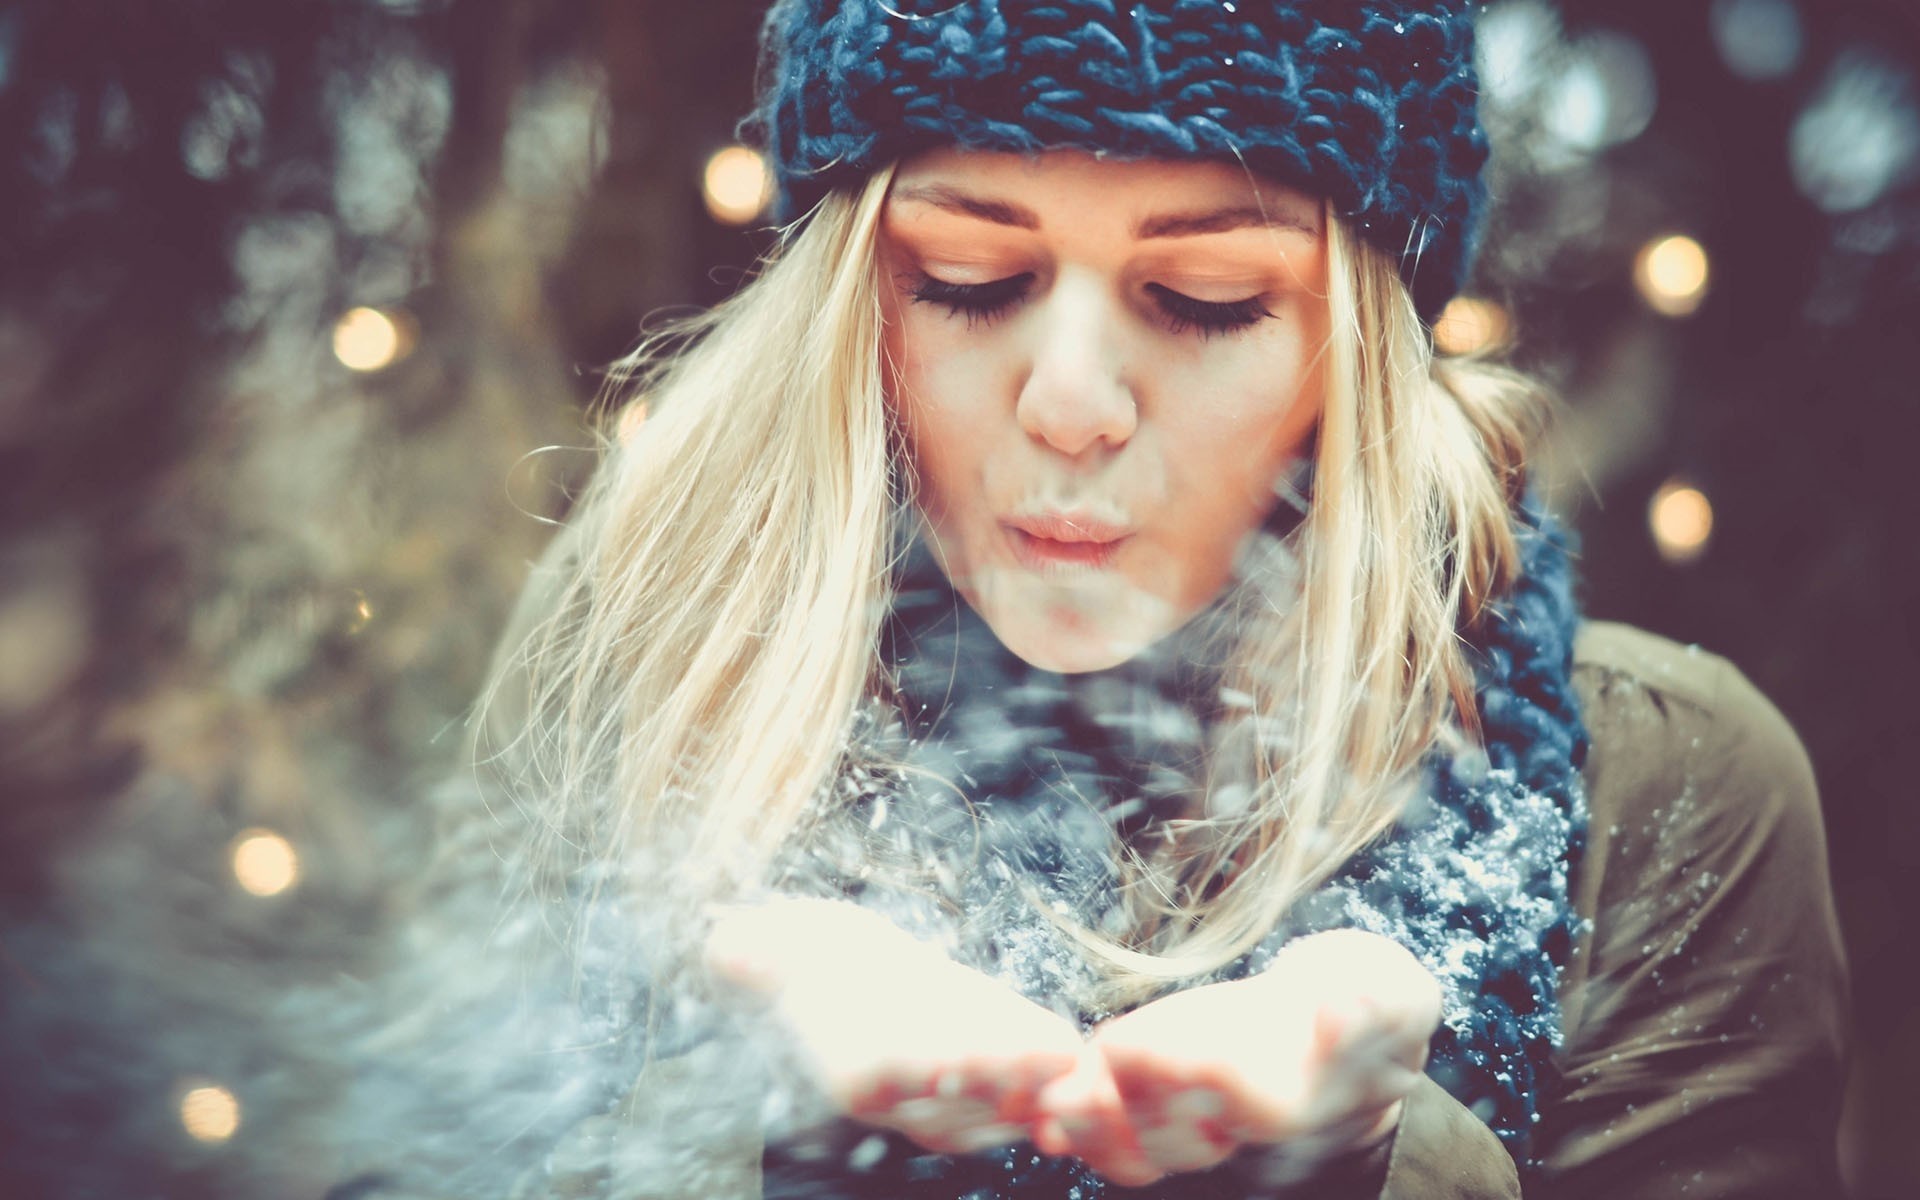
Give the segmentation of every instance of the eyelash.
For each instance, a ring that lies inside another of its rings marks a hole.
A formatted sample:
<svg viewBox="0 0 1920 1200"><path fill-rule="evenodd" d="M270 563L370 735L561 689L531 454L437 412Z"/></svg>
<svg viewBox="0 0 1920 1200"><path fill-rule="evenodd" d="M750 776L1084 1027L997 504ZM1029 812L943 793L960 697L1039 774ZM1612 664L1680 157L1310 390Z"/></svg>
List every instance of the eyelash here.
<svg viewBox="0 0 1920 1200"><path fill-rule="evenodd" d="M909 291L915 303L933 303L967 319L970 330L976 322L990 323L1003 315L1024 296L1033 276L1028 273L977 285L954 284L920 274ZM1203 339L1239 332L1273 315L1257 297L1226 303L1203 302L1154 283L1149 287L1166 319L1166 326L1175 336L1196 328Z"/></svg>

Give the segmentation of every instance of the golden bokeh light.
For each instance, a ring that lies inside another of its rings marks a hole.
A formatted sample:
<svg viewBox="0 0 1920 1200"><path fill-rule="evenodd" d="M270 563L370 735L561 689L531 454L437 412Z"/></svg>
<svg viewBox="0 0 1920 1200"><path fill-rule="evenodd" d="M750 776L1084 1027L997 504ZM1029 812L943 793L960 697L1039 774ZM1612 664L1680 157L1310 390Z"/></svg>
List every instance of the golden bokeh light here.
<svg viewBox="0 0 1920 1200"><path fill-rule="evenodd" d="M217 1084L207 1083L191 1087L181 1096L178 1113L182 1126L191 1138L202 1143L220 1143L229 1140L239 1128L241 1115L238 1101L229 1090Z"/></svg>
<svg viewBox="0 0 1920 1200"><path fill-rule="evenodd" d="M373 307L355 307L341 316L333 330L333 352L343 365L356 372L369 373L385 369L409 354L415 341L414 322L403 313L390 313Z"/></svg>
<svg viewBox="0 0 1920 1200"><path fill-rule="evenodd" d="M231 858L233 872L240 886L249 893L262 897L277 895L292 887L299 877L299 860L293 846L283 837L269 830L253 829L242 833L234 842Z"/></svg>
<svg viewBox="0 0 1920 1200"><path fill-rule="evenodd" d="M1636 259L1634 275L1636 287L1649 307L1662 315L1680 317L1691 315L1701 307L1707 293L1711 275L1710 261L1704 247L1691 237L1676 234L1654 240L1643 248Z"/></svg>
<svg viewBox="0 0 1920 1200"><path fill-rule="evenodd" d="M1493 301L1468 297L1458 297L1448 303L1432 327L1435 346L1442 354L1459 356L1473 354L1500 348L1506 344L1511 332L1511 317L1505 307Z"/></svg>
<svg viewBox="0 0 1920 1200"><path fill-rule="evenodd" d="M773 178L767 163L761 154L747 146L733 145L719 150L710 157L704 170L703 189L707 210L717 222L730 225L745 225L759 217L772 198Z"/></svg>
<svg viewBox="0 0 1920 1200"><path fill-rule="evenodd" d="M1682 480L1671 480L1657 490L1649 504L1648 517L1650 531L1657 550L1667 562L1679 565L1693 562L1705 553L1713 532L1714 514L1711 502L1700 489Z"/></svg>
<svg viewBox="0 0 1920 1200"><path fill-rule="evenodd" d="M362 632L371 621L374 614L370 602L364 593L356 589L351 592L352 599L346 624L346 634L356 635Z"/></svg>

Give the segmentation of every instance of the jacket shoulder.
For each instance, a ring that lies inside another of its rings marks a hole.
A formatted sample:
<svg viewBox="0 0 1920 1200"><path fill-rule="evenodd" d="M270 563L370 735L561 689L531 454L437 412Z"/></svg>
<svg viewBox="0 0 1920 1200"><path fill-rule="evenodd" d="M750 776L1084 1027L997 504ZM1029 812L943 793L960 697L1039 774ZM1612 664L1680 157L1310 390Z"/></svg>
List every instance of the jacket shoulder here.
<svg viewBox="0 0 1920 1200"><path fill-rule="evenodd" d="M1593 621L1576 637L1574 680L1591 741L1583 771L1589 811L1587 844L1570 871L1569 892L1586 925L1560 990L1565 1031L1554 1103L1543 1111L1542 1143L1554 1193L1586 1194L1603 1179L1614 1194L1664 1198L1703 1194L1693 1183L1707 1176L1724 1183L1712 1195L1835 1195L1831 1152L1844 1060L1847 974L1828 876L1819 798L1809 757L1780 711L1726 658L1622 625Z"/></svg>
<svg viewBox="0 0 1920 1200"><path fill-rule="evenodd" d="M1626 624L1606 621L1584 621L1576 636L1573 657L1576 688L1603 696L1608 687L1622 685L1650 689L1671 700L1709 711L1716 706L1728 673L1739 674L1728 660L1694 645L1683 645L1670 639Z"/></svg>
<svg viewBox="0 0 1920 1200"><path fill-rule="evenodd" d="M1713 805L1718 831L1821 836L1818 794L1811 763L1791 725L1765 694L1725 657L1616 622L1586 622L1575 639L1573 679L1591 741L1585 775L1595 823L1684 818L1688 802Z"/></svg>

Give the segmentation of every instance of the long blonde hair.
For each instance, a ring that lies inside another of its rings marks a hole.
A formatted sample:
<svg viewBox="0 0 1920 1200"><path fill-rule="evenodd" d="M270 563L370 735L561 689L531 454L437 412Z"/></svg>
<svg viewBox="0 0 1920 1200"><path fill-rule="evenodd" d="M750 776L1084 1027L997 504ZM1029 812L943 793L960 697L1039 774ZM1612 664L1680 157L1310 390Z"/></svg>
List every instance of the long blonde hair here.
<svg viewBox="0 0 1920 1200"><path fill-rule="evenodd" d="M877 641L886 611L901 470L884 387L876 231L893 172L881 170L860 191L831 195L732 300L643 347L618 370L622 398L646 408L633 436L612 440L564 535L569 544L532 632L509 643L495 668L486 761L512 766L505 786L538 832L520 851L550 886L637 889L651 905L695 905L759 888L783 849L839 798L850 727L885 682ZM1328 219L1330 331L1312 503L1298 532L1299 601L1245 629L1228 680L1248 701L1248 719L1217 744L1214 783L1233 777L1251 800L1224 814L1203 807L1149 850L1117 847L1138 885L1122 889L1132 928L1117 935L1075 930L1119 1004L1223 966L1255 945L1287 908L1395 821L1410 771L1437 737L1471 733L1471 675L1458 634L1516 570L1510 513L1535 402L1523 378L1480 362L1438 362L1393 263Z"/></svg>

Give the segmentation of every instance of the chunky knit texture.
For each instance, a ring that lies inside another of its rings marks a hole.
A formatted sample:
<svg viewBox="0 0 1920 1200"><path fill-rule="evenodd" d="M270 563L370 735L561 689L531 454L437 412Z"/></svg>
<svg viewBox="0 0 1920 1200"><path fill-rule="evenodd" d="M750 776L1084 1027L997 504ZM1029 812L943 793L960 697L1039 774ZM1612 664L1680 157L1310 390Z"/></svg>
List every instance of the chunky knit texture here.
<svg viewBox="0 0 1920 1200"><path fill-rule="evenodd" d="M1471 14L1479 6L1460 0L1292 0L778 0L764 24L759 101L743 132L771 152L788 216L896 158L937 144L1020 152L1073 147L1117 156L1228 160L1327 198L1364 238L1397 258L1423 315L1430 320L1460 287L1471 259L1484 192L1480 177L1488 146L1477 121Z"/></svg>
<svg viewBox="0 0 1920 1200"><path fill-rule="evenodd" d="M863 800L846 811L844 832L809 847L836 888L868 878L872 862L927 863L924 889L850 885L847 891L1039 1002L1092 1023L1107 1014L1078 1004L1093 971L1028 896L1097 928L1114 901L1113 832L1177 813L1197 782L1186 774L1201 754L1208 701L1179 655L1146 655L1110 672L1062 677L1020 663L952 592L922 546L907 561L888 641L899 675L914 774L859 780ZM1363 928L1405 944L1442 983L1445 1014L1430 1046L1429 1074L1493 1128L1526 1172L1531 1134L1561 1022L1555 980L1570 953L1577 920L1568 898L1568 866L1584 840L1585 804L1579 773L1587 739L1570 682L1577 613L1563 538L1549 520L1529 509L1520 516L1524 576L1473 635L1485 753L1432 755L1422 788L1397 827L1296 908L1253 953L1223 974L1230 978L1261 969L1289 940L1326 928ZM1113 1188L1076 1160L1041 1156L1029 1146L959 1157L925 1153L903 1138L842 1122L821 1141L772 1149L765 1183L768 1200L887 1197L891 1200L1092 1200L1108 1192L1182 1200L1249 1195L1244 1162L1170 1179L1137 1193ZM916 791L908 782L919 768L961 786L964 806L944 787Z"/></svg>

